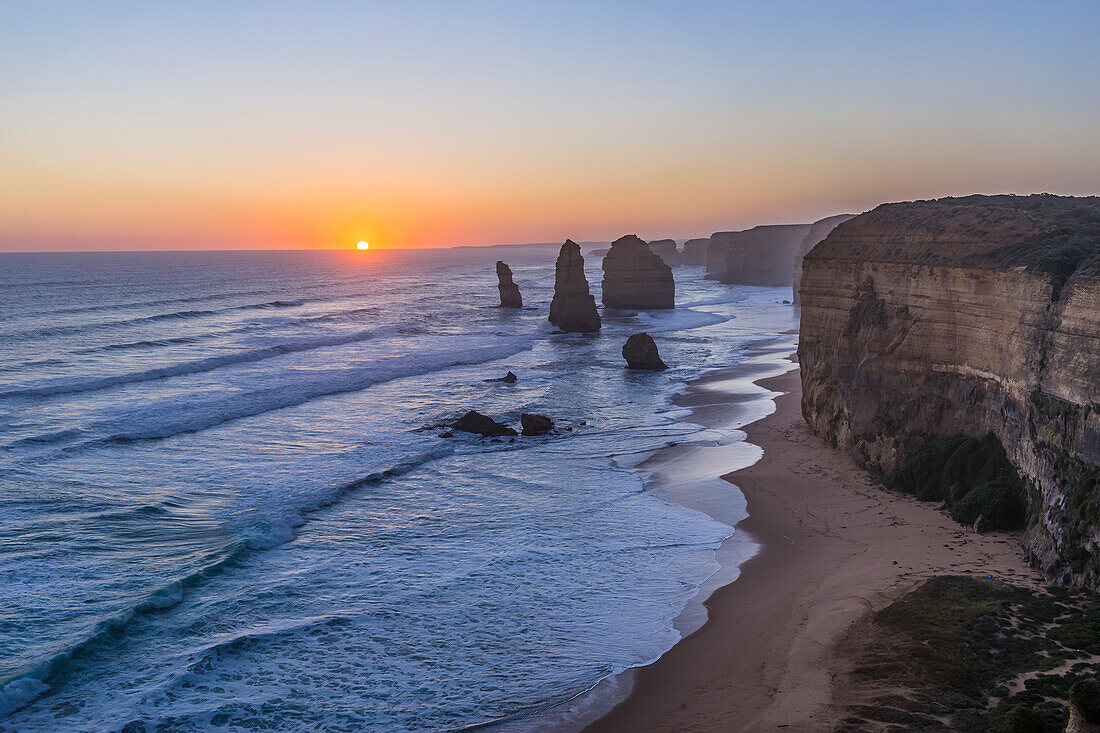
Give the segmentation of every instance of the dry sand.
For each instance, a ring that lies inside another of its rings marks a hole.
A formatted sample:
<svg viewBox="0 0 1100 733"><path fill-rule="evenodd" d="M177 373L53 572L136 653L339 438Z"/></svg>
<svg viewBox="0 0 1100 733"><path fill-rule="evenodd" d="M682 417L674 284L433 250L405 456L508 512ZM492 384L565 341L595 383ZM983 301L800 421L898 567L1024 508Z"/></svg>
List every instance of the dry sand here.
<svg viewBox="0 0 1100 733"><path fill-rule="evenodd" d="M631 695L587 731L828 731L842 714L830 701L847 698L843 685L843 659L837 657L836 644L851 624L869 611L883 607L922 580L936 574L977 574L1028 585L1039 584L1039 578L1025 563L1018 535L999 532L979 535L959 525L932 505L886 491L844 453L832 449L808 430L800 415L800 379L798 369L758 383L779 393L774 414L745 428L749 441L764 448L764 457L752 467L723 476L746 494L750 516L736 526L760 544L760 551L742 566L740 578L716 591L707 601L708 622L649 667L637 671ZM691 506L691 496L671 498ZM696 507L714 514L713 506Z"/></svg>

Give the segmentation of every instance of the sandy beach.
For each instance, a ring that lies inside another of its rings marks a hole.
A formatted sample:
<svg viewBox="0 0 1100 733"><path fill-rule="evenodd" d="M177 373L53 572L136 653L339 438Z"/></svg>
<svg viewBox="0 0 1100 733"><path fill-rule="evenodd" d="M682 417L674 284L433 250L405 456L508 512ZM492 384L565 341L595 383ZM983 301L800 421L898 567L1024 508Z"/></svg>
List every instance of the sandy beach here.
<svg viewBox="0 0 1100 733"><path fill-rule="evenodd" d="M587 731L828 731L842 716L842 704L849 701L844 685L844 660L836 645L851 624L869 611L881 608L925 578L939 574L987 575L1019 584L1039 584L1039 577L1025 562L1017 535L999 532L980 535L957 524L931 504L887 492L845 454L832 449L809 431L800 414L800 375L797 369L759 381L760 386L779 393L774 413L745 427L748 442L764 448L763 457L751 467L722 476L744 492L750 516L736 525L737 533L758 543L759 551L741 566L738 579L714 592L705 603L709 620L655 663L635 672L632 693L606 716L589 726ZM718 425L739 398L732 397L725 408L700 397L707 386L705 377L684 394L680 403L693 409L695 421ZM671 499L723 519L721 501L672 488L663 491ZM727 504L740 502L732 490Z"/></svg>

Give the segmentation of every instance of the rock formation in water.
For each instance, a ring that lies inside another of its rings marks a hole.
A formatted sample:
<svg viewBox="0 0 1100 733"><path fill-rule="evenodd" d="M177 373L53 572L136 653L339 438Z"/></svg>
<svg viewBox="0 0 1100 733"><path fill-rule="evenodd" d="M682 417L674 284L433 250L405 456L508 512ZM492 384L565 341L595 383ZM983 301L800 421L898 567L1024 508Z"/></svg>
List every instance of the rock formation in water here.
<svg viewBox="0 0 1100 733"><path fill-rule="evenodd" d="M501 382L509 384L515 383L518 379L517 375L510 371L509 371L503 376L498 378L494 378L486 379L485 382Z"/></svg>
<svg viewBox="0 0 1100 733"><path fill-rule="evenodd" d="M679 267L682 263L682 257L674 239L662 239L660 240L654 240L649 242L649 247L651 251L659 256L664 263L670 267Z"/></svg>
<svg viewBox="0 0 1100 733"><path fill-rule="evenodd" d="M674 307L674 281L671 269L659 256L652 252L646 242L634 235L627 235L615 241L603 261L602 301L606 307L622 309L669 309Z"/></svg>
<svg viewBox="0 0 1100 733"><path fill-rule="evenodd" d="M622 354L627 363L627 368L652 371L663 370L668 368L659 355L658 349L652 337L643 332L631 335L625 343L622 349Z"/></svg>
<svg viewBox="0 0 1100 733"><path fill-rule="evenodd" d="M453 429L460 431L478 434L487 437L514 436L518 433L512 428L498 422L491 418L471 410L453 424Z"/></svg>
<svg viewBox="0 0 1100 733"><path fill-rule="evenodd" d="M1100 198L1044 196L980 196L884 205L840 225L804 258L799 358L803 388L802 413L814 431L870 468L885 472L895 468L931 436L993 434L1026 483L1027 529L1025 544L1030 557L1052 581L1100 585L1100 285Z"/></svg>
<svg viewBox="0 0 1100 733"><path fill-rule="evenodd" d="M587 255L593 257L604 257L609 252L609 248L602 248L598 249L593 249L588 251Z"/></svg>
<svg viewBox="0 0 1100 733"><path fill-rule="evenodd" d="M682 256L681 261L683 265L692 266L705 266L707 263L707 256L710 243L710 238L696 238L687 240L683 246Z"/></svg>
<svg viewBox="0 0 1100 733"><path fill-rule="evenodd" d="M793 268L794 272L792 281L793 295L793 304L797 306L800 302L799 291L802 272L802 263L804 256L826 237L836 226L854 217L850 214L841 214L819 220L810 225L810 230L803 239L797 251Z"/></svg>
<svg viewBox="0 0 1100 733"><path fill-rule="evenodd" d="M810 224L766 225L743 231L714 233L711 237L707 258L707 277L724 283L766 286L788 285L792 279L796 254L800 245L810 230Z"/></svg>
<svg viewBox="0 0 1100 733"><path fill-rule="evenodd" d="M498 289L500 297L500 307L511 308L522 308L522 299L518 285L514 283L512 271L509 266L502 261L497 261L496 266L496 271L498 278Z"/></svg>
<svg viewBox="0 0 1100 733"><path fill-rule="evenodd" d="M537 436L546 434L553 430L554 424L552 420L545 416L529 413L521 413L522 434L525 436Z"/></svg>
<svg viewBox="0 0 1100 733"><path fill-rule="evenodd" d="M584 261L578 245L571 240L567 240L562 247L556 262L555 275L555 290L550 308L549 321L563 332L594 332L600 329L601 321L584 272Z"/></svg>

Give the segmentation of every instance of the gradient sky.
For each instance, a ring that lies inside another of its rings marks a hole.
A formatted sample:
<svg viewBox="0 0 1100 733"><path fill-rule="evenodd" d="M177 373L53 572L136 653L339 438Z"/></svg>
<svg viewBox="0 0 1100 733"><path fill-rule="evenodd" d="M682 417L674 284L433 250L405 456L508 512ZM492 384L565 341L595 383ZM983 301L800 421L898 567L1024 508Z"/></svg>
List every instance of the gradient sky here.
<svg viewBox="0 0 1100 733"><path fill-rule="evenodd" d="M806 221L887 201L979 192L1100 193L1100 2L539 2L160 2L0 1L0 250L350 247L360 238L386 247L609 239L631 231L646 237L687 237L767 223Z"/></svg>

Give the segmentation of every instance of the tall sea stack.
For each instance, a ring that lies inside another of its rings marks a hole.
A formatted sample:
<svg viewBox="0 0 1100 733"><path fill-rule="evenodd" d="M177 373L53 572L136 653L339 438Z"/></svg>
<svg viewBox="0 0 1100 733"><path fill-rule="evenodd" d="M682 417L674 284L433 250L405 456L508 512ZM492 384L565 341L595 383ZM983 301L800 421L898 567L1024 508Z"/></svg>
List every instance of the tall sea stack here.
<svg viewBox="0 0 1100 733"><path fill-rule="evenodd" d="M671 269L658 255L652 252L646 242L635 235L627 235L612 243L612 247L603 261L603 302L606 307L624 309L670 309L674 307L674 281Z"/></svg>
<svg viewBox="0 0 1100 733"><path fill-rule="evenodd" d="M498 279L498 289L500 297L500 307L511 308L522 308L522 298L517 284L514 283L512 271L509 266L502 261L497 261L496 266L496 271Z"/></svg>
<svg viewBox="0 0 1100 733"><path fill-rule="evenodd" d="M549 321L562 331L583 333L598 331L601 326L601 321L584 272L584 261L578 245L571 240L567 240L562 246L556 262L554 295L550 308Z"/></svg>
<svg viewBox="0 0 1100 733"><path fill-rule="evenodd" d="M694 266L705 266L707 263L707 254L710 243L710 237L706 238L697 238L688 240L684 243L681 261L683 265Z"/></svg>

